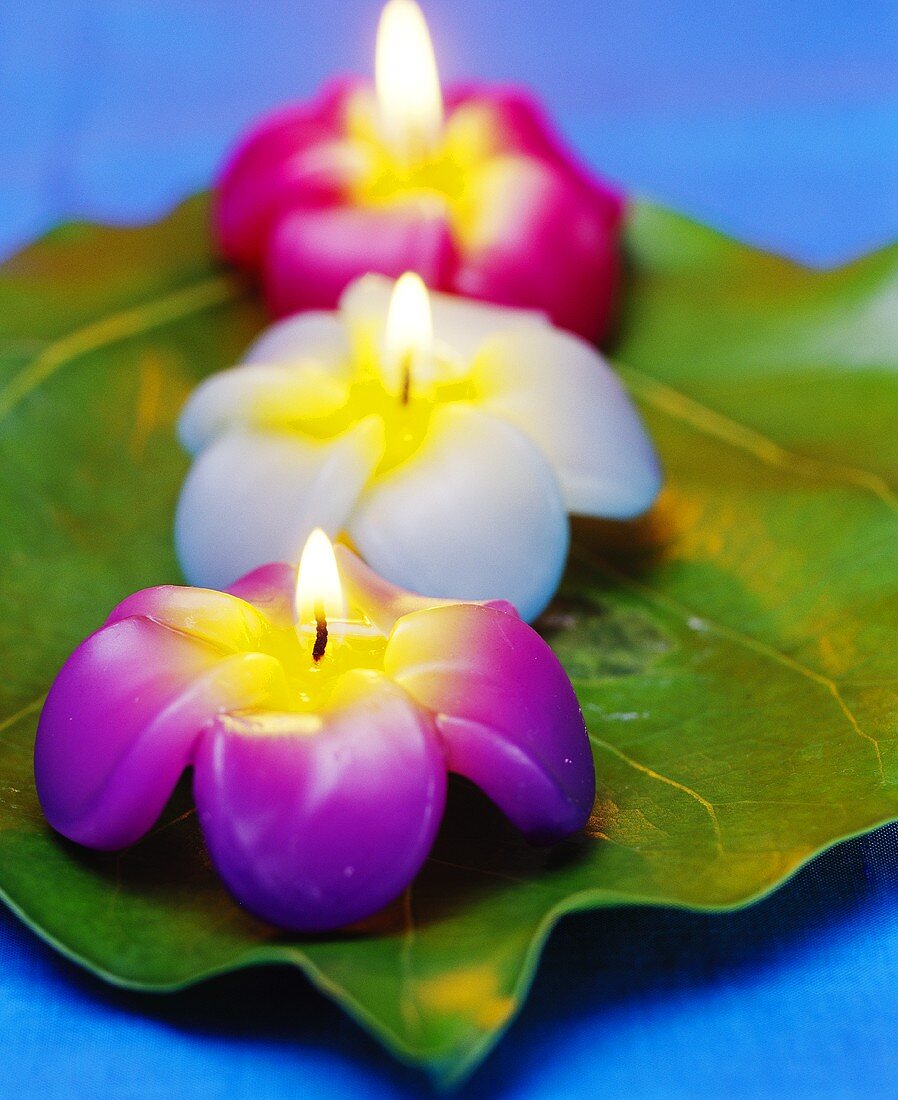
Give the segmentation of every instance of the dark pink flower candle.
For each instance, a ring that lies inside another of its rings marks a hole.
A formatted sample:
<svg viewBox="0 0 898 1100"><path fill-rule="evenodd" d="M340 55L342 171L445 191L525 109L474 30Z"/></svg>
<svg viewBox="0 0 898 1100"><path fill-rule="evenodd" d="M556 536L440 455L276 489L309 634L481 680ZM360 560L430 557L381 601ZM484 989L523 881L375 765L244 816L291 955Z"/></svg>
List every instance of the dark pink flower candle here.
<svg viewBox="0 0 898 1100"><path fill-rule="evenodd" d="M235 898L264 920L299 931L331 930L369 916L400 894L424 863L443 813L448 771L474 781L532 841L553 842L584 826L594 801L594 769L584 723L571 684L549 647L507 604L435 602L385 583L346 548L333 551L321 531L310 538L298 571L285 564L263 566L225 591L175 587L151 588L126 599L69 658L50 691L39 724L35 753L36 787L49 823L73 842L108 851L134 844L151 829L185 769L191 766L199 820L214 863Z"/></svg>
<svg viewBox="0 0 898 1100"><path fill-rule="evenodd" d="M621 195L586 171L564 147L534 100L523 92L472 85L454 89L443 99L426 24L414 0L388 0L379 29L375 89L361 82L344 81L327 88L316 101L285 109L256 125L230 158L216 186L215 230L225 257L261 274L272 309L279 314L314 308L333 308L346 285L369 270L396 277L408 269L419 273L430 288L507 305L542 310L555 324L594 340L607 328L619 278L618 233L623 207Z"/></svg>

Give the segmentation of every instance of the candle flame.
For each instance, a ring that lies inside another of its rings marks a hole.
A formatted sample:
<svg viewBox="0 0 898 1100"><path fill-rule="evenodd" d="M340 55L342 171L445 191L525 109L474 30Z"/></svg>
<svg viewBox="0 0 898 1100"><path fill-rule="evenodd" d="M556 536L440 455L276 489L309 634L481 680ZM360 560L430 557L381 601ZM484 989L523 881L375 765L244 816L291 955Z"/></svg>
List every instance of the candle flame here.
<svg viewBox="0 0 898 1100"><path fill-rule="evenodd" d="M310 534L303 549L298 570L295 597L296 622L299 627L312 627L324 620L331 622L345 618L345 608L342 587L332 543L323 530L316 528Z"/></svg>
<svg viewBox="0 0 898 1100"><path fill-rule="evenodd" d="M438 146L443 120L443 102L436 61L428 28L421 10L415 0L388 0L381 15L377 35L375 69L375 80L382 137L400 159L412 163L425 158Z"/></svg>
<svg viewBox="0 0 898 1100"><path fill-rule="evenodd" d="M414 375L423 371L428 374L433 352L433 326L430 299L425 283L416 273L406 272L395 283L388 310L384 342L382 367L387 384L400 395L404 403L408 402L410 384Z"/></svg>

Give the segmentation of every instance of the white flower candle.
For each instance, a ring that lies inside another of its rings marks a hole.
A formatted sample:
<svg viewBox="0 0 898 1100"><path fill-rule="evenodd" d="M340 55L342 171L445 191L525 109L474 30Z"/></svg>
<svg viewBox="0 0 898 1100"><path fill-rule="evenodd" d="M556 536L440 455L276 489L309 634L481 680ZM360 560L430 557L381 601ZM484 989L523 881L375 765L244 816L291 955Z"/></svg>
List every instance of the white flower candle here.
<svg viewBox="0 0 898 1100"><path fill-rule="evenodd" d="M332 535L344 533L372 567L398 585L455 599L505 598L528 620L537 616L554 594L565 563L569 538L568 512L615 518L631 518L650 506L660 486L659 466L649 439L619 380L595 348L537 315L427 292L415 275L394 282L379 276L365 276L347 289L336 312L307 312L275 324L251 347L241 365L207 379L191 396L179 422L182 442L196 458L182 491L176 522L176 543L184 572L192 584L222 588L252 568L270 560L295 561L311 530L319 526Z"/></svg>

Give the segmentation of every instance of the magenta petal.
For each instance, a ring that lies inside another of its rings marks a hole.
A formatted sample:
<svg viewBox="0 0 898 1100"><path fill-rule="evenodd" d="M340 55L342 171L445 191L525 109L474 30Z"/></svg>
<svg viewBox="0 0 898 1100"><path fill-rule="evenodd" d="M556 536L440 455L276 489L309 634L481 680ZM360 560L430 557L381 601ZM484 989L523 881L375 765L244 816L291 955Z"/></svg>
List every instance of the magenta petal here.
<svg viewBox="0 0 898 1100"><path fill-rule="evenodd" d="M373 570L356 554L343 544L334 547L348 608L361 612L371 624L386 635L390 634L398 619L413 612L438 606L455 605L459 601L418 595L388 581ZM493 607L515 616L517 612L513 605L503 600L484 601L484 606ZM253 597L252 602L258 605L257 599ZM269 566L272 570L279 567Z"/></svg>
<svg viewBox="0 0 898 1100"><path fill-rule="evenodd" d="M215 187L214 223L216 235L224 255L233 262L252 265L261 261L270 228L278 213L290 207L312 205L339 199L345 181L324 156L319 156L317 151L343 138L343 117L347 102L356 87L355 82L339 81L327 86L313 102L284 108L253 128L246 139L233 153L225 166Z"/></svg>
<svg viewBox="0 0 898 1100"><path fill-rule="evenodd" d="M195 765L195 795L202 828L214 862L234 896L260 917L280 926L306 932L331 930L367 917L398 896L414 877L427 855L441 818L445 799L446 769L440 745L429 718L403 691L375 672L351 672L338 681L336 700L323 715L273 714L220 718L200 746Z"/></svg>
<svg viewBox="0 0 898 1100"><path fill-rule="evenodd" d="M223 656L219 648L145 618L127 618L100 629L75 650L55 680L41 714L35 748L35 775L39 800L50 824L70 839L98 849L116 849L134 843L152 826L191 758L196 739L202 728L222 706L248 706L264 699L278 669L272 659L256 653Z"/></svg>
<svg viewBox="0 0 898 1100"><path fill-rule="evenodd" d="M294 611L297 577L296 565L280 562L263 565L242 577L227 589L228 593L250 604L264 614L265 618L278 628L287 628L293 625L295 617Z"/></svg>
<svg viewBox="0 0 898 1100"><path fill-rule="evenodd" d="M268 301L276 314L286 314L300 309L335 308L346 285L365 273L375 272L396 278L406 271L416 271L430 287L445 287L458 260L445 207L441 203L424 198L382 207L346 206L296 210L280 219L271 236L265 274Z"/></svg>
<svg viewBox="0 0 898 1100"><path fill-rule="evenodd" d="M556 167L577 180L590 192L597 206L611 227L618 227L623 217L625 203L623 194L611 184L599 177L582 163L565 144L540 104L525 90L509 86L493 86L471 83L456 86L447 93L446 104L450 110L468 103L488 109L494 118L494 128L499 144L497 152L517 154L543 161Z"/></svg>
<svg viewBox="0 0 898 1100"><path fill-rule="evenodd" d="M106 621L107 627L126 618L145 617L174 630L186 633L217 646L227 653L256 649L268 626L265 619L246 601L224 592L214 590L182 586L166 585L138 591L125 599L112 611Z"/></svg>
<svg viewBox="0 0 898 1100"><path fill-rule="evenodd" d="M450 769L474 781L531 840L553 842L582 827L587 821L595 795L594 765L583 718L571 684L549 645L519 618L491 608L460 604L418 612L399 621L386 649L385 670L421 704L437 714L437 726L446 747Z"/></svg>
<svg viewBox="0 0 898 1100"><path fill-rule="evenodd" d="M455 290L461 294L507 305L544 310L555 324L594 341L607 331L620 277L616 232L608 223L604 212L579 182L547 164L517 158L496 161L482 173L478 185L478 224L473 247L467 251L456 275Z"/></svg>
<svg viewBox="0 0 898 1100"><path fill-rule="evenodd" d="M535 100L521 90L472 85L448 93L449 111L476 113L474 144L467 150L465 193L461 212L455 199L406 190L394 204L365 205L359 202L360 186L370 166L364 141L354 138L347 120L358 82L339 82L309 104L285 109L253 129L223 170L215 191L214 228L221 250L228 259L262 272L270 308L278 315L313 308L333 308L347 284L369 270L396 277L405 270L416 270L432 288L548 313L556 323L592 340L606 331L619 276L616 243L624 208L623 196L588 169L567 148ZM518 179L483 196L476 193L482 176L494 180L507 160L529 165L530 183ZM499 229L484 243L483 222ZM453 220L447 219L444 202L454 206ZM532 185L542 174L556 182ZM465 134L465 120L459 117L459 134ZM525 191L532 213L520 200Z"/></svg>

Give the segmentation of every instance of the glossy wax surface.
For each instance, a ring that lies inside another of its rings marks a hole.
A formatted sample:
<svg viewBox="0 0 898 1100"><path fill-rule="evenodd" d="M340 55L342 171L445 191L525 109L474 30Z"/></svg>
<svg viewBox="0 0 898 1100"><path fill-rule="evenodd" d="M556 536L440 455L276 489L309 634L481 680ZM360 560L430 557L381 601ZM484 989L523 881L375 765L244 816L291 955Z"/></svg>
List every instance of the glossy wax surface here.
<svg viewBox="0 0 898 1100"><path fill-rule="evenodd" d="M556 323L593 340L607 331L619 284L618 234L623 210L623 196L583 167L564 145L537 100L527 91L473 84L447 89L444 120L431 147L403 157L385 139L378 103L371 84L343 79L329 82L313 99L285 106L250 127L222 169L215 188L215 234L223 255L261 275L269 304L278 315L311 308L332 308L347 285L367 271L397 277L407 270L416 271L433 288L510 306L542 310Z"/></svg>
<svg viewBox="0 0 898 1100"><path fill-rule="evenodd" d="M294 622L297 570L286 564L269 564L240 579L229 592L168 586L138 592L117 606L102 627L79 646L61 670L41 711L35 748L35 779L41 806L50 824L65 837L87 847L111 851L134 844L151 829L183 771L191 765L198 818L213 862L237 901L272 925L305 932L331 931L371 917L406 889L426 858L443 814L449 769L476 782L532 841L552 843L583 827L592 809L595 791L594 763L573 687L550 648L506 603L462 604L419 597L386 583L346 548L338 547L334 598L344 595L349 621L325 626L324 606L316 623Z"/></svg>
<svg viewBox="0 0 898 1100"><path fill-rule="evenodd" d="M531 311L508 309L431 291L432 341L408 370L407 385L397 389L386 339L396 282L368 273L344 290L337 310L302 312L269 326L250 346L237 366L208 376L189 396L179 418L179 437L194 459L180 494L174 537L183 573L193 584L223 588L244 572L270 560L290 560L314 527L346 534L365 559L390 581L412 590L462 600L504 598L531 622L554 595L568 554L568 512L622 519L645 512L659 491L662 474L652 443L627 393L611 367L593 346Z"/></svg>

